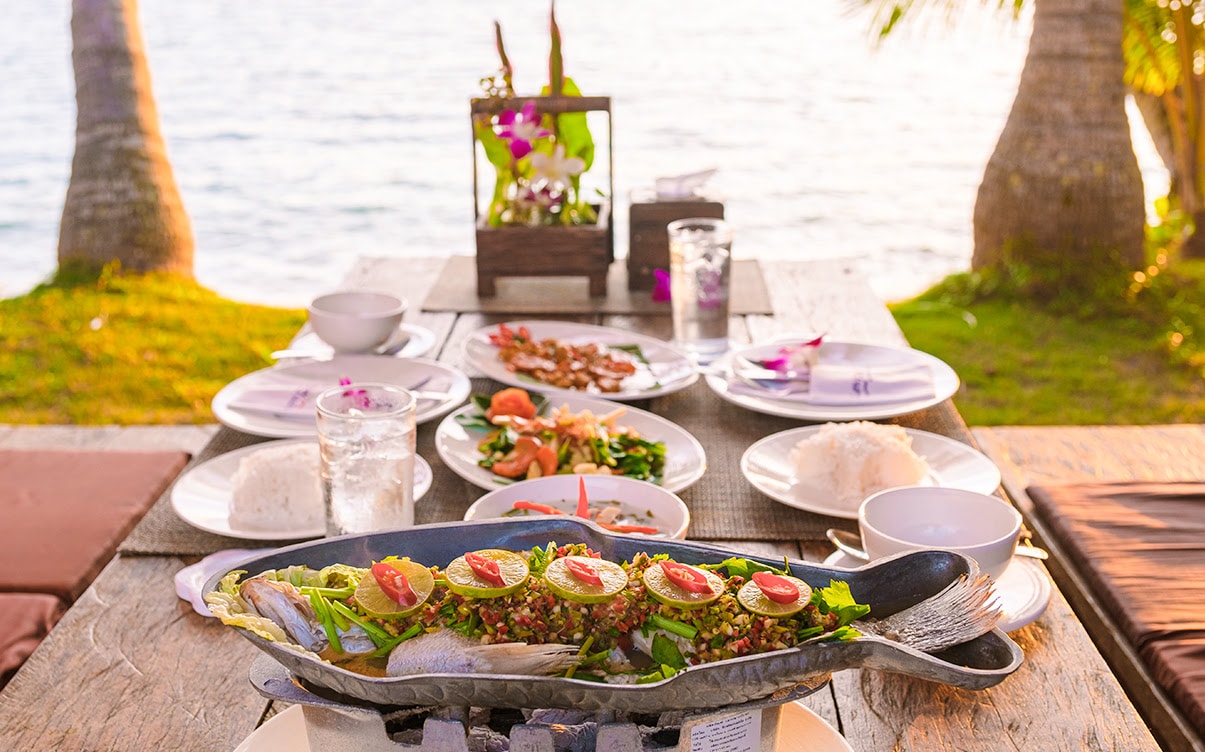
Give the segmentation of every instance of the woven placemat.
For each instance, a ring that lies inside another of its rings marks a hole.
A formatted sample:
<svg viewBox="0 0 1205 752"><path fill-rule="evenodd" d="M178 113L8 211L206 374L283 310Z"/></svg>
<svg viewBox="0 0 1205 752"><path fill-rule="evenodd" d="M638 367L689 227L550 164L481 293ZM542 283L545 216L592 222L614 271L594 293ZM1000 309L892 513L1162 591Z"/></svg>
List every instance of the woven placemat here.
<svg viewBox="0 0 1205 752"><path fill-rule="evenodd" d="M705 448L708 470L696 484L678 493L692 511L688 537L693 540L820 541L829 527L857 530L855 521L811 513L781 504L757 491L740 472L740 458L748 447L765 436L800 426L800 421L755 413L721 400L701 380L685 390L649 401L630 404L670 419L694 435ZM253 541L229 538L198 530L178 517L170 505L170 491L162 496L119 548L123 554L204 555L226 548L251 548L286 545L287 541ZM432 466L432 488L416 505L417 524L460 520L473 501L488 492L460 478L443 464L434 445L437 420L418 427L417 452ZM970 434L949 402L933 408L889 421L971 442ZM190 464L190 468L216 455L266 440L223 428ZM503 385L488 378L472 379L474 393L492 393Z"/></svg>
<svg viewBox="0 0 1205 752"><path fill-rule="evenodd" d="M586 278L546 277L511 277L497 279L497 295L490 298L478 298L475 256L450 256L423 304L424 311L518 314L568 314L589 313L630 315L651 314L668 315L668 302L654 302L650 290L628 290L626 263L612 262L607 278L607 295L591 298L588 293ZM773 306L758 263L754 258L733 261L731 272L730 314L734 315L773 314Z"/></svg>

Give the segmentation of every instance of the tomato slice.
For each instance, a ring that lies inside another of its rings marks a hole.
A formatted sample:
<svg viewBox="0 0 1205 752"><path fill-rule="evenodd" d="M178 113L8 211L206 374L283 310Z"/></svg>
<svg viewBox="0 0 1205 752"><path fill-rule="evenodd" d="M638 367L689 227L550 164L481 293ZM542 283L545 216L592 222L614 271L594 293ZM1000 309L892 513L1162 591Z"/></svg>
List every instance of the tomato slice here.
<svg viewBox="0 0 1205 752"><path fill-rule="evenodd" d="M693 567L673 561L663 560L659 563L667 579L679 588L692 593L713 593L711 586L706 577L701 571Z"/></svg>
<svg viewBox="0 0 1205 752"><path fill-rule="evenodd" d="M513 509L532 511L552 515L561 515L566 513L561 510L549 505L527 500L519 500L512 503Z"/></svg>
<svg viewBox="0 0 1205 752"><path fill-rule="evenodd" d="M537 449L535 456L535 461L540 466L541 476L545 477L555 475L558 467L558 458L556 449L552 446L548 444L544 444Z"/></svg>
<svg viewBox="0 0 1205 752"><path fill-rule="evenodd" d="M491 397L490 404L485 413L487 420L493 421L495 417L503 415L510 416L518 416L529 420L535 417L538 411L536 406L532 401L529 394L526 390L518 388L508 388L498 391Z"/></svg>
<svg viewBox="0 0 1205 752"><path fill-rule="evenodd" d="M501 575L498 563L492 559L475 552L469 552L464 555L465 560L477 576L493 585L500 587L505 587L506 583Z"/></svg>
<svg viewBox="0 0 1205 752"><path fill-rule="evenodd" d="M584 476L579 476L579 497L576 512L577 516L584 519L589 519L588 506L588 498Z"/></svg>
<svg viewBox="0 0 1205 752"><path fill-rule="evenodd" d="M416 605L419 598L410 585L407 577L400 571L385 562L377 562L372 565L371 572L383 592L392 600L400 605L408 607Z"/></svg>
<svg viewBox="0 0 1205 752"><path fill-rule="evenodd" d="M536 459L537 453L542 443L538 438L529 436L521 436L516 439L513 450L502 459L492 464L490 468L495 474L510 478L517 478L526 474L529 467Z"/></svg>
<svg viewBox="0 0 1205 752"><path fill-rule="evenodd" d="M566 567L571 574L577 579L586 584L600 586L603 584L597 568L591 564L580 560L580 559L569 558L565 560Z"/></svg>
<svg viewBox="0 0 1205 752"><path fill-rule="evenodd" d="M759 571L752 574L752 580L770 600L779 603L791 603L797 600L800 595L799 589L795 584L783 577L769 572Z"/></svg>

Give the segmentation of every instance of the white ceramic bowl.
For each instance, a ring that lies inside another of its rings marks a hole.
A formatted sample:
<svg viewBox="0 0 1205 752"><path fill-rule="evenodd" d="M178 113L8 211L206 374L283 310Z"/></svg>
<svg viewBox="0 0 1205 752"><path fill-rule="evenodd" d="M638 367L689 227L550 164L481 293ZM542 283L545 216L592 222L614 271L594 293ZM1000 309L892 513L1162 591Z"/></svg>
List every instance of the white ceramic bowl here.
<svg viewBox="0 0 1205 752"><path fill-rule="evenodd" d="M873 560L912 550L935 549L952 551L969 555L977 561L981 571L998 580L1012 560L1021 529L1022 517L1012 505L997 496L955 488L926 486L906 486L884 490L867 497L859 508L858 520L864 548Z"/></svg>
<svg viewBox="0 0 1205 752"><path fill-rule="evenodd" d="M371 350L387 341L397 329L407 308L405 299L385 293L368 291L340 291L316 297L307 308L310 326L319 337L338 352L363 352Z"/></svg>
<svg viewBox="0 0 1205 752"><path fill-rule="evenodd" d="M526 514L539 517L542 513L514 511L514 501L524 500L553 506L569 514L575 514L578 496L578 477L585 477L588 497L592 508L618 503L626 519L619 521L659 528L667 538L684 539L689 525L689 510L683 501L675 494L651 482L619 476L591 475L554 475L516 482L485 494L466 511L464 519L468 521Z"/></svg>

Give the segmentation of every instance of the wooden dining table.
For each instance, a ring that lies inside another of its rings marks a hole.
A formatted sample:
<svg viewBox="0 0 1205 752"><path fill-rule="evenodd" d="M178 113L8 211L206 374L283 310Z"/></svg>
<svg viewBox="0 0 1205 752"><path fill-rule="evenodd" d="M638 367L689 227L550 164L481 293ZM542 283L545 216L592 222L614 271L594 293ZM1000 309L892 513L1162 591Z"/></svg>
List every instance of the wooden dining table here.
<svg viewBox="0 0 1205 752"><path fill-rule="evenodd" d="M256 692L248 678L249 665L261 652L233 629L195 612L174 590L173 575L207 554L227 548L265 548L278 542L233 539L196 531L175 516L166 493L120 548L118 554L65 615L0 696L0 750L232 750L279 708ZM845 669L801 702L835 727L858 752L959 750L1008 751L1120 750L1135 752L1160 749L1057 586L1039 618L1009 634L1026 655L1020 668L990 689L970 690L872 669ZM751 411L719 398L702 379L680 392L632 404L706 435L707 472L680 495L697 512L689 538L749 553L822 562L833 550L822 534L826 527L854 528L855 523L788 507L761 494L742 475L738 459L752 440L809 422ZM482 390L492 384L464 358L463 342L482 327L517 318L546 318L614 327L666 340L672 335L668 307L649 307L642 291L627 291L628 306L576 304L558 312L549 299L457 305L430 296L447 285L475 286L474 279L450 279L448 258L364 258L335 286L383 289L402 295L411 303L405 321L431 332L435 339L427 357L462 370ZM900 347L907 343L886 306L870 289L855 259L760 261L744 266L763 297L731 316L730 335L736 343L761 342L782 334L824 333L831 339ZM485 492L446 469L432 447L437 420L419 426L418 449L433 469L433 486L419 506L419 522L433 522L422 511L432 497L462 509ZM880 421L939 434L973 446L975 441L950 398L932 407ZM191 465L265 439L222 427ZM764 522L757 529L742 526L742 510ZM573 280L557 289L572 295ZM764 525L765 518L782 520L778 527Z"/></svg>

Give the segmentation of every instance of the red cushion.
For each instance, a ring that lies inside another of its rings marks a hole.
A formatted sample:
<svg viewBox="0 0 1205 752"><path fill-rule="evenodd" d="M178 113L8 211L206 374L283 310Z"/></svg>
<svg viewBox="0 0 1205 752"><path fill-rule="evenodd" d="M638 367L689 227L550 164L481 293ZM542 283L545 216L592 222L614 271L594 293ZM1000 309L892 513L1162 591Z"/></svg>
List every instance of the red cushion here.
<svg viewBox="0 0 1205 752"><path fill-rule="evenodd" d="M1205 483L1187 481L1162 483L1144 482L1090 483L1036 486L1026 489L1037 510L1104 607L1150 669L1155 681L1168 694L1199 733L1205 734Z"/></svg>
<svg viewBox="0 0 1205 752"><path fill-rule="evenodd" d="M1186 717L1198 731L1205 732L1205 635L1197 635L1189 637L1161 639L1150 643L1144 647L1141 653L1151 669L1156 681L1180 707Z"/></svg>
<svg viewBox="0 0 1205 752"><path fill-rule="evenodd" d="M1205 482L1116 482L1033 486L1026 490L1036 509L1065 548L1070 558L1114 617L1130 642L1140 648L1149 641L1189 631L1205 632Z"/></svg>
<svg viewBox="0 0 1205 752"><path fill-rule="evenodd" d="M25 593L0 593L0 688L7 683L54 625L66 606L56 597L47 594Z"/></svg>
<svg viewBox="0 0 1205 752"><path fill-rule="evenodd" d="M119 544L184 467L190 457L186 452L168 451L0 450L0 511L4 516L0 529L0 591L50 593L69 603L76 599L114 555Z"/></svg>

